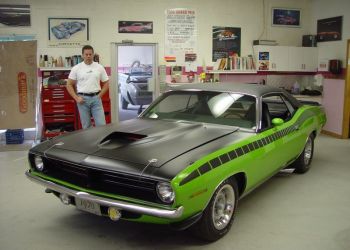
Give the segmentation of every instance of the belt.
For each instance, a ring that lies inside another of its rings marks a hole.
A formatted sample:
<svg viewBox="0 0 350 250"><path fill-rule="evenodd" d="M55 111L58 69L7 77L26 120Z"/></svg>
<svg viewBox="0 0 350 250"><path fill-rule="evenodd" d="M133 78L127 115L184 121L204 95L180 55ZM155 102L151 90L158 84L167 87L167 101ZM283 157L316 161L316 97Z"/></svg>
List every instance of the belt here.
<svg viewBox="0 0 350 250"><path fill-rule="evenodd" d="M77 93L78 95L87 96L95 96L99 94L100 92L99 90L98 92L92 93Z"/></svg>

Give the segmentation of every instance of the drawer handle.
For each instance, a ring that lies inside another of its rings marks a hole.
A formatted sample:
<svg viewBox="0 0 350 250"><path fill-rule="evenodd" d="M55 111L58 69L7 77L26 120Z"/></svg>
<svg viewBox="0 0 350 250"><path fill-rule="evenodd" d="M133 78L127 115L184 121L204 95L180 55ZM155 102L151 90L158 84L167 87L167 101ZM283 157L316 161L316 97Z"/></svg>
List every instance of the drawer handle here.
<svg viewBox="0 0 350 250"><path fill-rule="evenodd" d="M60 112L64 112L66 110L53 110L53 112L59 113Z"/></svg>
<svg viewBox="0 0 350 250"><path fill-rule="evenodd" d="M53 105L52 108L55 108L64 107L64 105Z"/></svg>

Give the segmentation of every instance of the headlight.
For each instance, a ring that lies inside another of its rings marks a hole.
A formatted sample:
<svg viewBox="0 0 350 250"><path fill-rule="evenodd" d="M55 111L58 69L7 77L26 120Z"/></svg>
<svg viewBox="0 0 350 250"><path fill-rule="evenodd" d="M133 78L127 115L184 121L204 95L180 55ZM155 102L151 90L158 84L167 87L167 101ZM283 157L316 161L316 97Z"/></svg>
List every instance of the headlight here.
<svg viewBox="0 0 350 250"><path fill-rule="evenodd" d="M158 196L161 200L162 201L169 204L173 202L175 197L175 194L170 184L171 183L163 182L159 182L157 185L157 192Z"/></svg>
<svg viewBox="0 0 350 250"><path fill-rule="evenodd" d="M43 171L44 167L44 164L41 156L34 156L34 160L35 168L39 171Z"/></svg>

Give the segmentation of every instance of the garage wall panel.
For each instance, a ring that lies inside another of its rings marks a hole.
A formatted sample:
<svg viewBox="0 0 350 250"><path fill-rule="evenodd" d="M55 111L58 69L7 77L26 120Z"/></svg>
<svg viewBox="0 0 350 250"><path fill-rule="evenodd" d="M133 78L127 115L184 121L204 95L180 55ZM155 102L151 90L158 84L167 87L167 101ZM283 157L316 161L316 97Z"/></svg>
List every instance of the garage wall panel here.
<svg viewBox="0 0 350 250"><path fill-rule="evenodd" d="M81 53L79 48L48 48L48 17L88 17L90 21L90 41L101 57L101 63L105 66L111 66L110 43L129 39L135 42L154 43L159 43L159 62L163 64L165 31L165 10L172 8L188 8L197 10L198 53L197 60L198 65L213 65L211 60L212 46L212 26L218 26L241 27L242 34L241 39L241 51L242 55L252 54L252 41L258 39L276 39L280 45L293 46L301 45L302 35L310 33L310 0L305 1L285 0L281 1L273 0L216 0L134 0L130 1L112 0L76 0L72 1L64 0L59 1L45 0L27 0L25 4L31 4L31 14L32 26L26 29L12 28L0 29L0 33L19 34L36 34L38 41L38 54L48 54L54 56L69 56ZM298 28L284 28L271 26L271 7L281 7L300 8L302 12L302 26ZM118 20L153 21L154 27L153 34L119 34L117 30ZM2 0L8 3L15 3L11 0Z"/></svg>

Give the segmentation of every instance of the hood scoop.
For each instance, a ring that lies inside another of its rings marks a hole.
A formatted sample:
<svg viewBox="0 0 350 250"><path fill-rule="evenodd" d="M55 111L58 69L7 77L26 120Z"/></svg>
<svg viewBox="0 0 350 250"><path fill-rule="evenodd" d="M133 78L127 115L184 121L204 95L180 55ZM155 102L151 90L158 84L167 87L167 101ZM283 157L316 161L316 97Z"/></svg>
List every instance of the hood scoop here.
<svg viewBox="0 0 350 250"><path fill-rule="evenodd" d="M113 149L125 146L138 141L142 139L147 137L147 135L146 135L131 133L120 132L116 131L118 132L113 132L105 137L106 138L102 139L98 146L101 148L106 149Z"/></svg>

